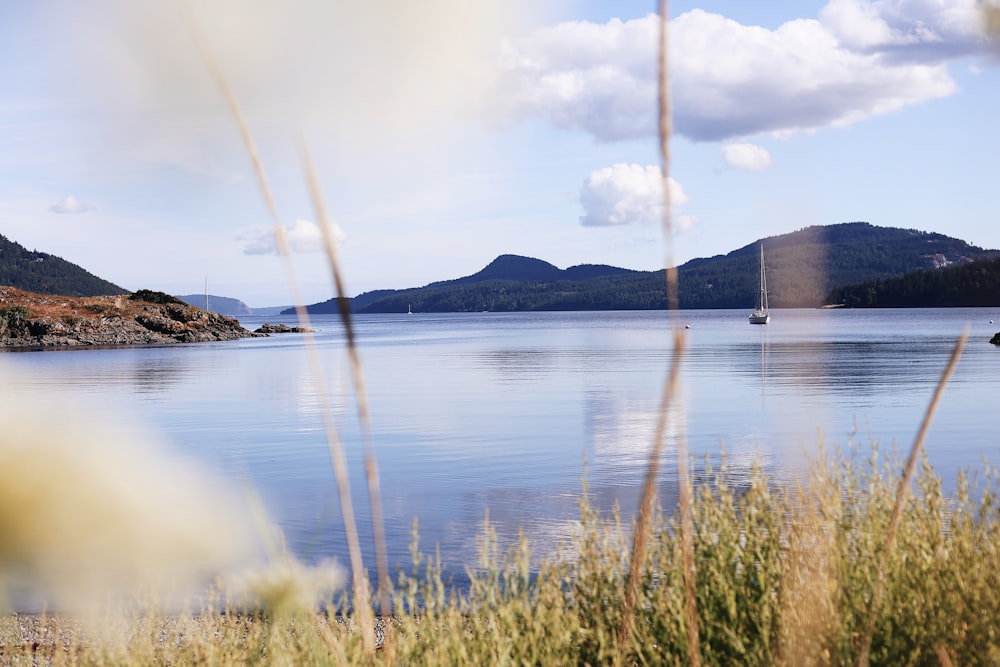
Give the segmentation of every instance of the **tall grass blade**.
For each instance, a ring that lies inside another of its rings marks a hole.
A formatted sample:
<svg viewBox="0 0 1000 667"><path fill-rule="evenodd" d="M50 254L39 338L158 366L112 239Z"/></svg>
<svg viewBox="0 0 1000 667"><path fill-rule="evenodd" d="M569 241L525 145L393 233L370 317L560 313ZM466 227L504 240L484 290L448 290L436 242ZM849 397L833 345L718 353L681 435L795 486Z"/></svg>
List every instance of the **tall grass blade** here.
<svg viewBox="0 0 1000 667"><path fill-rule="evenodd" d="M678 326L676 313L678 309L677 271L672 254L673 233L669 179L671 121L668 79L668 1L659 0L660 30L658 72L658 117L663 199L663 225L665 249L665 275L668 310L674 321L673 352L663 392L658 419L648 463L632 546L616 655L618 664L622 663L633 632L640 579L649 544L656 493L656 486L670 406L677 398L681 363L686 341L684 331ZM700 666L699 629L695 585L693 508L686 439L682 432L677 439L676 455L679 491L679 504L685 600L685 619L689 665Z"/></svg>
<svg viewBox="0 0 1000 667"><path fill-rule="evenodd" d="M285 269L299 323L306 332L304 339L322 411L323 424L335 474L351 564L355 606L367 653L375 653L374 621L369 602L369 594L351 496L345 456L336 429L328 390L314 339L310 333L309 318L297 281L286 234L276 207L263 164L248 125L233 91L219 65L215 61L200 31L190 6L187 4L189 25L198 51L210 74L220 90L239 129L245 149L252 163L264 203L271 216L276 241Z"/></svg>
<svg viewBox="0 0 1000 667"><path fill-rule="evenodd" d="M956 344L932 396L913 444L901 479L898 485L885 543L879 560L875 586L860 649L858 655L858 667L868 667L875 622L885 594L886 573L890 556L894 547L904 504L908 496L916 465L922 451L926 435L941 397L956 367L969 335L969 328L966 327Z"/></svg>
<svg viewBox="0 0 1000 667"><path fill-rule="evenodd" d="M938 658L941 667L953 667L953 663L950 658L949 654L946 648L942 645L935 646L935 653Z"/></svg>
<svg viewBox="0 0 1000 667"><path fill-rule="evenodd" d="M392 586L389 570L381 498L380 480L371 429L371 421L367 392L348 299L345 289L330 218L327 211L312 159L305 142L300 140L303 167L324 241L324 247L335 285L339 314L345 331L360 422L363 430L365 445L365 463L377 566L379 609L384 618L391 615L391 590ZM391 624L386 624L385 645L389 644Z"/></svg>

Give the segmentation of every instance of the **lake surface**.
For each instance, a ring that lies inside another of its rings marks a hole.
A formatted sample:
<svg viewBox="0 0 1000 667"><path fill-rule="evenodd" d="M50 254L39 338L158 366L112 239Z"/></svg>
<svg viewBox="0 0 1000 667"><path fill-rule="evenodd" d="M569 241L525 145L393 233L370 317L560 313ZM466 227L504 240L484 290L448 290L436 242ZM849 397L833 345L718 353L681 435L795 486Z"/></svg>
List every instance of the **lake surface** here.
<svg viewBox="0 0 1000 667"><path fill-rule="evenodd" d="M391 565L408 566L412 524L418 519L422 551L440 550L448 570L460 580L463 565L475 563L477 539L487 510L501 540L512 540L522 527L537 552L546 553L564 541L584 482L601 508L619 502L627 518L636 506L671 354L672 324L664 312L590 312L379 315L357 317L356 325L372 414L372 435L379 467ZM688 342L682 369L682 397L672 408L660 487L663 504L675 503L674 451L678 437L685 436L694 457L718 459L724 448L735 475L746 475L755 457L778 479L800 475L821 439L828 449L845 446L852 436L909 449L956 339L968 324L970 340L925 441L931 462L950 488L958 471L1000 461L1000 349L987 342L1000 328L1000 309L878 310L774 310L770 326L750 326L743 311L684 311L679 314ZM65 396L85 395L164 434L173 447L232 480L252 484L295 553L308 560L332 556L348 564L338 501L322 420L324 402L301 333L229 342L157 347L17 353L2 358L27 372L18 390L54 405ZM363 469L363 441L340 322L332 316L314 317L315 343L339 437L348 452L352 493L368 569L374 570L368 500ZM246 328L293 319L273 316L240 318Z"/></svg>

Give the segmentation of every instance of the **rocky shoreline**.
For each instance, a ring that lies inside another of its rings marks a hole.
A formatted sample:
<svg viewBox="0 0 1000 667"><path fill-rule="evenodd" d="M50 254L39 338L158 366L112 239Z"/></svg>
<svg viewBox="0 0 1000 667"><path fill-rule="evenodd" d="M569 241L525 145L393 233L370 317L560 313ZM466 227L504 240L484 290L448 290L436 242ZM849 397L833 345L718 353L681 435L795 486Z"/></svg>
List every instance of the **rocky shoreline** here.
<svg viewBox="0 0 1000 667"><path fill-rule="evenodd" d="M191 306L165 293L142 290L131 295L83 297L68 297L38 294L9 287L0 287L0 349L29 349L73 347L146 345L223 341L269 335L248 331L235 319Z"/></svg>

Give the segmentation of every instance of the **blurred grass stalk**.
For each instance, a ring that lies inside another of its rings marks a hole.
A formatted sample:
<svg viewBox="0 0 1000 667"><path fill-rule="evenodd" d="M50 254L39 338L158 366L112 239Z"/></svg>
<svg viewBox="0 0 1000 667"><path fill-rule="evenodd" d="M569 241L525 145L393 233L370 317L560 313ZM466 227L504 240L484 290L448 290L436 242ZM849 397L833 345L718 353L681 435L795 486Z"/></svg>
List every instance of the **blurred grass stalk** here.
<svg viewBox="0 0 1000 667"><path fill-rule="evenodd" d="M967 325L957 342L935 389L911 449L901 478L898 485L882 556L879 560L877 574L866 626L858 656L858 667L868 667L870 660L872 637L877 616L885 595L886 570L888 566L888 561L895 547L897 533L902 516L903 507L908 497L917 462L923 453L925 438L941 397L956 367L969 335L969 329Z"/></svg>
<svg viewBox="0 0 1000 667"><path fill-rule="evenodd" d="M340 317L345 330L355 392L365 445L365 467L372 518L378 581L378 596L380 612L385 619L392 614L391 594L392 583L390 578L381 499L381 486L371 429L371 419L366 387L348 300L337 255L332 223L328 215L313 163L306 142L301 140L300 145L304 170L317 217L317 223L323 232L324 246L335 287ZM392 645L392 625L386 627L382 645L390 652Z"/></svg>
<svg viewBox="0 0 1000 667"><path fill-rule="evenodd" d="M669 185L671 120L670 113L668 45L669 9L667 0L659 0L658 83L658 130L663 200L662 221L665 253L664 262L668 310L674 327L673 350L662 394L658 419L650 452L634 531L624 598L624 606L618 640L619 649L615 662L623 664L625 650L632 638L638 589L651 534L652 517L655 504L659 467L670 414L671 404L679 400L679 376L687 338L677 319L678 303L677 271L672 252L673 240L672 207ZM682 565L685 596L685 613L689 663L693 667L700 665L698 612L695 594L694 529L692 510L692 487L688 466L689 455L686 438L682 430L676 440L675 454L678 480Z"/></svg>
<svg viewBox="0 0 1000 667"><path fill-rule="evenodd" d="M350 487L346 459L333 417L333 410L323 368L312 333L309 318L299 286L285 230L271 191L264 166L238 101L221 68L213 57L188 5L188 18L190 29L202 59L226 101L240 132L244 147L251 161L258 183L258 187L271 218L276 243L286 271L287 282L291 290L298 321L305 332L305 343L313 378L321 406L325 433L335 477L348 546L354 595L353 604L359 622L367 654L373 654L375 650L374 619L371 607L367 575L363 562ZM359 380L360 370L349 317L345 317L344 322L348 332L356 390L363 390L363 383ZM317 211L323 212L322 202L318 195L311 167L306 160L307 173ZM334 255L330 254L337 292L342 294L342 285ZM361 392L358 397L363 416L367 417L367 408ZM327 247L331 245L331 234L324 223L324 236L327 240ZM380 573L379 585L388 580L388 573ZM379 545L376 552L384 555L384 545ZM381 512L375 513L375 503L373 513L381 523ZM380 525L375 534L385 536ZM370 467L374 468L373 458L367 457ZM365 433L369 432L367 418L364 422ZM373 482L373 476L369 475L369 482Z"/></svg>

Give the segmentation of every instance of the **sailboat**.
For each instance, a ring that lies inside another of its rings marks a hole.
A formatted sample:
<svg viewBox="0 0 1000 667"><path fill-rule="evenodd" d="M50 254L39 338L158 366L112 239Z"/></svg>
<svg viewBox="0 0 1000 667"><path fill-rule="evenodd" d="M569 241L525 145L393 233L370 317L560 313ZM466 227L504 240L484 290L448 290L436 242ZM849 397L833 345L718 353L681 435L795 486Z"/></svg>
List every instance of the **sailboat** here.
<svg viewBox="0 0 1000 667"><path fill-rule="evenodd" d="M768 309L767 293L763 249L762 243L760 249L760 288L757 307L748 317L751 324L767 324L770 320L770 315Z"/></svg>
<svg viewBox="0 0 1000 667"><path fill-rule="evenodd" d="M408 315L412 315L413 314L412 309L410 304L408 304Z"/></svg>

